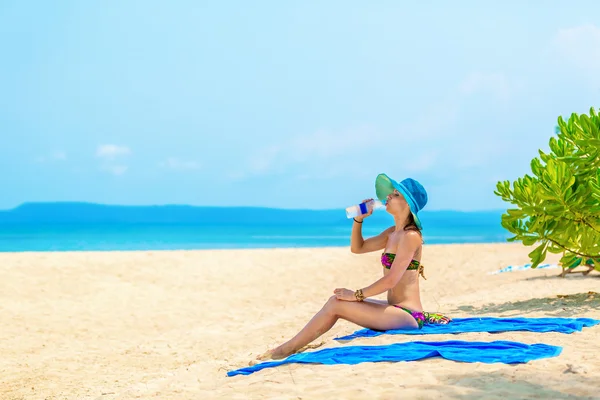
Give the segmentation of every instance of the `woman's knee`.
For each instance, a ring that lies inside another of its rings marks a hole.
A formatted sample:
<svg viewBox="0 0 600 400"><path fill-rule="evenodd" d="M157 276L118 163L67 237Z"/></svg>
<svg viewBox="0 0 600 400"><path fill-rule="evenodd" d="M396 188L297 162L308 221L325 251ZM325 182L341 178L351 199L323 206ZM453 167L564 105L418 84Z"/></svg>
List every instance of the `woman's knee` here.
<svg viewBox="0 0 600 400"><path fill-rule="evenodd" d="M335 295L332 295L325 304L323 308L325 310L330 313L335 314L339 311L341 300L338 300Z"/></svg>

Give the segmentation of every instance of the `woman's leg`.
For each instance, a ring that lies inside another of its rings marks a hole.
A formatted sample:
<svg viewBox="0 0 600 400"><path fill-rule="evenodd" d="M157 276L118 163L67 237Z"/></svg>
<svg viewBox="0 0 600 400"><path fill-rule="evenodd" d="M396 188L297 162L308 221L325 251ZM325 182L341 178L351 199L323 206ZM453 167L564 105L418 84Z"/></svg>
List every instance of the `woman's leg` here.
<svg viewBox="0 0 600 400"><path fill-rule="evenodd" d="M296 336L285 343L259 357L259 359L278 359L287 357L319 337L331 329L340 317L363 327L378 330L385 330L405 328L419 328L414 318L405 311L381 302L370 301L358 302L351 302L339 300L333 295L323 307Z"/></svg>
<svg viewBox="0 0 600 400"><path fill-rule="evenodd" d="M365 299L364 302L367 302L376 304L389 305L389 303L388 302L384 300L380 300L374 299L368 298L370 299Z"/></svg>

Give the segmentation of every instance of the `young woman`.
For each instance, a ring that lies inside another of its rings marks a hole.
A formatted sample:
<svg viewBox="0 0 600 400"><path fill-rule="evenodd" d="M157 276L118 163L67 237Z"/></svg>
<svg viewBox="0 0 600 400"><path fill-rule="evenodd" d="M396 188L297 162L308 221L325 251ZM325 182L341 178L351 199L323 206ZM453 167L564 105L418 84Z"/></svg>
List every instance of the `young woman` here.
<svg viewBox="0 0 600 400"><path fill-rule="evenodd" d="M381 261L383 268L383 277L366 287L355 290L336 288L321 310L315 315L301 331L288 341L258 357L259 360L284 358L296 352L331 329L340 318L364 327L376 330L407 329L421 329L426 321L420 298L419 287L419 275L423 275L423 268L421 264L422 248L421 224L417 213L422 210L428 201L427 193L421 184L414 179L408 178L400 182L396 182L383 173L376 177L375 185L377 198L385 204L387 212L394 217L394 225L376 236L363 240L361 229L364 219L372 214L372 207L368 213L354 219L351 237L351 252L358 254L383 250ZM380 301L369 298L387 292L387 301ZM433 319L438 318L437 323L444 323L449 320L437 314Z"/></svg>

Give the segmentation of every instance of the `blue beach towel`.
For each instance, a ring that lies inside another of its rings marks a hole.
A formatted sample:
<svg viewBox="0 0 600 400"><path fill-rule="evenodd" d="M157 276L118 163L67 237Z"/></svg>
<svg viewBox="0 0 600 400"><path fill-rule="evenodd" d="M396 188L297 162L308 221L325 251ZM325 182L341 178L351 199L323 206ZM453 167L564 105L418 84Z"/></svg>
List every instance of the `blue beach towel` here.
<svg viewBox="0 0 600 400"><path fill-rule="evenodd" d="M283 360L265 362L251 366L227 372L227 376L246 375L265 369L293 363L304 364L323 364L327 365L342 364L351 365L366 362L387 362L414 361L432 357L441 357L449 360L461 362L504 363L508 364L525 363L536 359L555 357L561 353L562 347L553 346L544 344L528 344L505 341L483 342L447 341L443 342L410 342L376 346L346 346L334 348L329 348L313 352L295 354Z"/></svg>
<svg viewBox="0 0 600 400"><path fill-rule="evenodd" d="M425 324L421 330L412 329L406 330L401 329L397 330L379 331L368 329L359 330L350 335L334 339L339 341L367 337L373 337L386 334L391 335L397 334L416 335L439 334L454 334L470 332L485 332L492 333L512 331L526 331L542 333L549 332L556 332L568 334L581 330L585 327L590 327L600 324L600 320L584 318L507 318L485 317L477 317L475 318L456 318L446 325L436 324Z"/></svg>

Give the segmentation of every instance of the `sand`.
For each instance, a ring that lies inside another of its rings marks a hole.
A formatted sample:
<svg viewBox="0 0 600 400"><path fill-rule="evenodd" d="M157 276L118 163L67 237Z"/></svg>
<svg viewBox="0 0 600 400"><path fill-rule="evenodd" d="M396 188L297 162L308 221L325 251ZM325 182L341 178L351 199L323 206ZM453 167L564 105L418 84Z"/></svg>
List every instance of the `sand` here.
<svg viewBox="0 0 600 400"><path fill-rule="evenodd" d="M248 376L226 377L226 371L246 366L252 358L295 334L324 303L336 287L356 288L366 286L381 276L378 254L352 255L347 248L204 251L18 253L0 253L0 399L119 399L142 398L181 399L302 399L325 398L358 399L423 399L592 398L600 395L600 325L572 334L505 333L420 336L417 340L508 340L564 346L561 356L520 365L459 363L438 358L415 362L377 363L332 366L295 364L266 369ZM599 273L556 278L560 269L519 271L495 275L487 273L509 265L528 263L528 248L513 244L426 245L423 259L427 280L421 280L422 301L427 311L441 311L453 317L479 316L582 317L600 318L600 296L587 293L600 291ZM386 335L341 344L332 338L354 332L358 327L343 320L322 337L323 347L384 344L416 340L412 337ZM547 261L558 261L552 254Z"/></svg>

